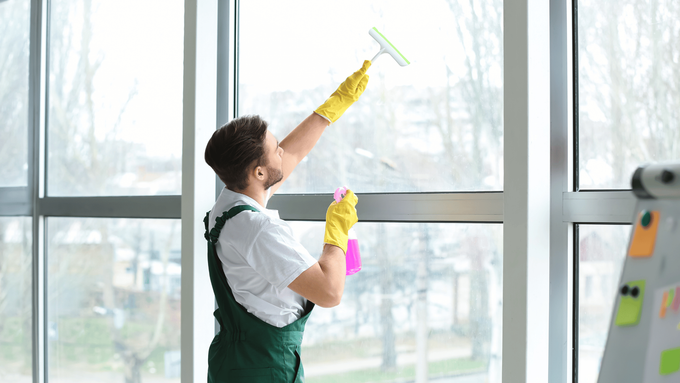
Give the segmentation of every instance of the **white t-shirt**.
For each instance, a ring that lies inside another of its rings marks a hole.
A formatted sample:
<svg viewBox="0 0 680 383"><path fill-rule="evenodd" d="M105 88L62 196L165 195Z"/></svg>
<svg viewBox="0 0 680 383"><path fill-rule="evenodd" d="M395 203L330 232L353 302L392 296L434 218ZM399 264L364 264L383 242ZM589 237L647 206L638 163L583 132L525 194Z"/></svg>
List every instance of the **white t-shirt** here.
<svg viewBox="0 0 680 383"><path fill-rule="evenodd" d="M294 237L291 227L284 221L279 218L278 211L267 209L248 196L224 188L210 213L209 220L209 229L215 226L215 219L234 206L247 205L255 207L260 212L244 211L226 221L216 244L216 249L229 285L237 302L258 318L276 327L283 327L301 318L308 300L289 289L288 285L302 273L317 262L309 253Z"/></svg>

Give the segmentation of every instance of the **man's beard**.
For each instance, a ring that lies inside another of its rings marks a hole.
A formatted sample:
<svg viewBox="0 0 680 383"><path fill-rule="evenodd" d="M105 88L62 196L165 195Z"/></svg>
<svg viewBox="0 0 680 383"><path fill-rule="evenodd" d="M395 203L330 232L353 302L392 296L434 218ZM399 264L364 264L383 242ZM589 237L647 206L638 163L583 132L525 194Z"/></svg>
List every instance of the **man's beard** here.
<svg viewBox="0 0 680 383"><path fill-rule="evenodd" d="M282 170L267 166L266 167L268 174L268 176L267 181L264 188L266 190L270 188L272 186L279 182L283 179L283 175Z"/></svg>

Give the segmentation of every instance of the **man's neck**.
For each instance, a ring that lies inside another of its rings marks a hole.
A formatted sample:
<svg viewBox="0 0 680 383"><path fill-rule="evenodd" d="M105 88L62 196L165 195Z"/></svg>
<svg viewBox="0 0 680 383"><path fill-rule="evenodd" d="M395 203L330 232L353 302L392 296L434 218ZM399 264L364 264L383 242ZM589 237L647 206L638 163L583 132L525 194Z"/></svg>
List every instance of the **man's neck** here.
<svg viewBox="0 0 680 383"><path fill-rule="evenodd" d="M259 203L262 207L266 207L267 190L261 188L253 187L249 187L242 190L236 190L229 188L228 189L234 192L242 194L247 196Z"/></svg>

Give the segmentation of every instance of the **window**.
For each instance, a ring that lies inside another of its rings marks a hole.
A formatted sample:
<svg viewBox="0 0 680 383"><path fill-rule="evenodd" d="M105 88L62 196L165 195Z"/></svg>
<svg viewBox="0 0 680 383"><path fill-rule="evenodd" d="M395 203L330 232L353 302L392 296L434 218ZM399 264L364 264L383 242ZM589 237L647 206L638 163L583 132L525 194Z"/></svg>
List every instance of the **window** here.
<svg viewBox="0 0 680 383"><path fill-rule="evenodd" d="M480 381L500 376L500 356L502 331L502 229L500 225L400 223L361 223L354 226L359 240L362 263L362 271L347 277L344 295L340 305L331 309L315 308L306 326L302 355L306 379L311 382L338 381L377 381L414 380L417 375L439 380L467 373ZM325 223L293 222L292 226L301 243L315 256L319 257Z"/></svg>
<svg viewBox="0 0 680 383"><path fill-rule="evenodd" d="M469 191L471 210L479 209L477 191L498 191L503 189L503 160L502 1L473 4L451 0L434 2L418 8L408 1L350 2L341 6L308 1L292 4L273 1L244 1L238 3L237 115L258 114L269 122L269 128L280 140L322 103L345 78L376 54L380 48L367 31L376 26L412 63L402 68L387 54L375 60L368 72L370 78L367 90L340 120L328 127L315 148L300 164L269 204L285 206L285 219L297 221L324 220L322 209L314 216L314 193L331 193L339 186L348 186L360 195L359 210L360 222L355 227L360 240L363 270L347 278L342 304L330 310L316 308L307 324L302 353L306 379L312 382L335 381L386 381L448 378L467 373L480 380L500 381L502 354L502 226L491 223L456 223L461 217L431 218L422 223L396 216L394 207L375 210L370 219L362 220L362 206L400 192L401 204L441 212L445 203L436 193ZM293 222L294 230L311 254L320 255L324 223ZM306 207L292 211L291 205Z"/></svg>
<svg viewBox="0 0 680 383"><path fill-rule="evenodd" d="M508 289L505 302L493 294L497 281L514 282L515 275L490 275L513 263L513 246L504 253L500 243L516 237L499 225L518 219L518 212L503 215L503 201L530 171L506 171L519 151L502 144L518 130L515 123L504 124L506 109L529 81L516 64L527 39L517 38L518 29L533 30L535 17L525 22L511 16L519 7L496 0L480 2L437 0L418 7L407 1L286 2L261 0L205 2L188 1L0 0L0 261L0 376L19 382L70 381L74 374L97 380L121 381L125 369L138 372L142 381L177 381L177 331L160 341L142 365L130 369L133 360L111 351L112 338L118 337L127 348L148 344L149 325L163 310L151 303L149 312L131 304L131 296L165 292L169 303L176 290L186 294L191 281L160 277L151 267L135 272L129 260L139 242L138 253L149 259L175 224L179 231L180 199L180 181L200 174L181 174L181 169L199 169L195 157L181 154L182 143L202 141L190 109L212 109L212 84L217 84L218 110L237 108L230 116L258 113L270 122L270 129L281 139L328 96L339 83L378 51L367 31L375 25L413 62L408 68L398 67L389 56L381 56L369 71L371 82L362 99L333 127L274 199L305 204L319 194L324 198L342 184L354 189L373 205L370 217L357 225L366 268L349 280L343 307L360 318L342 317L342 311L318 309L310 322L304 345L308 380L352 378L327 368L327 354L335 352L345 366L354 362L348 358L366 351L370 363L346 374L364 373L365 379L410 379L426 370L431 378L471 372L471 379L499 382L501 361L504 373L517 377L513 356L543 353L547 342L503 345L501 340L536 318L519 323L503 323L499 313L513 308L518 289ZM596 2L574 1L581 11L573 51L583 62L575 67L576 125L581 127L572 140L579 147L573 189L625 188L638 162L677 158L673 124L674 76L674 4L666 0L654 4L625 2L613 11ZM570 184L562 214L550 214L550 220L596 231L609 242L605 227L629 223L630 217L617 201L629 192L573 192ZM581 310L582 371L592 377L598 363L598 342L586 343L589 334L596 334L603 318L590 313L586 299L574 307ZM394 337L384 347L380 309L355 306L382 300L380 273L397 275L384 301L391 302L391 318L410 318L402 323L391 323ZM288 218L314 255L318 240L323 213L313 209ZM213 70L213 31L228 30L228 50L219 52L218 81L204 81ZM598 299L617 278L597 266L591 276L592 299ZM633 57L627 42L610 50L606 30L627 38L639 30L641 55ZM381 244L393 242L405 245L382 271L375 266ZM348 337L313 330L328 319L326 313L336 312ZM426 300L412 290L422 264L427 264ZM213 304L189 293L183 307ZM182 348L187 363L202 352L185 343ZM89 325L103 330L99 339L83 339ZM460 248L468 238L480 239L475 252ZM162 332L172 328L181 318L163 317ZM70 301L59 294L81 288L79 299ZM108 260L69 262L86 254ZM568 152L569 145L550 146L557 156ZM167 262L181 258L173 241ZM5 295L8 278L22 286ZM542 11L548 3L528 2L530 10ZM563 62L550 62L550 73L560 73ZM635 69L633 76L614 76L623 69ZM502 347L517 347L517 353L502 355ZM565 343L551 332L550 345ZM611 61L608 49L626 59ZM417 250L429 241L435 252ZM31 302L30 311L15 311L26 302ZM530 89L545 91L547 80ZM422 209L435 213L409 218ZM621 28L603 16L616 16ZM217 7L219 20L205 5ZM550 7L551 22L559 7ZM479 276L466 273L483 267ZM568 93L559 89L550 98ZM353 324L370 323L359 330Z"/></svg>
<svg viewBox="0 0 680 383"><path fill-rule="evenodd" d="M280 191L286 193L331 192L341 185L346 185L358 192L405 192L469 190L502 190L503 166L502 1L496 0L471 5L455 0L434 2L417 8L409 1L346 2L341 6L308 1L295 3L295 12L290 12L290 3L258 0L240 2L238 115L259 114L270 123L270 130L281 139L328 97L344 79L379 51L379 45L367 32L376 26L413 64L401 68L387 53L378 58L368 72L370 79L367 89L356 104L337 122L328 128L316 147L298 167ZM318 17L324 13L333 17Z"/></svg>
<svg viewBox="0 0 680 383"><path fill-rule="evenodd" d="M11 0L4 2L0 2L0 77L2 81L0 88L0 134L1 139L0 146L0 176L0 187L26 186L28 181L28 129L29 105L29 64L30 0Z"/></svg>
<svg viewBox="0 0 680 383"><path fill-rule="evenodd" d="M579 289L578 304L579 319L578 324L579 336L578 351L579 363L578 383L596 383L607 336L620 276L622 270L631 227L630 225L579 225L579 256L578 277L582 288ZM588 296L588 283L589 279L592 293ZM596 279L601 283L593 283ZM599 287L598 291L594 291L595 287Z"/></svg>
<svg viewBox="0 0 680 383"><path fill-rule="evenodd" d="M574 190L581 190L568 198L581 201L592 212L572 215L572 222L579 224L578 257L574 283L576 287L588 278L592 278L594 295L587 300L580 288L574 300L574 310L580 314L574 319L577 347L574 363L578 372L573 381L596 382L609 326L612 308L630 232L630 223L634 213L635 197L628 191L606 191L613 189L630 189L634 170L648 163L672 161L680 158L677 107L679 77L675 70L678 57L675 41L680 33L675 21L680 10L675 2L665 0L653 2L630 0L615 3L586 0L573 0L574 37L573 45L574 67L575 144L578 148L574 162L575 177Z"/></svg>
<svg viewBox="0 0 680 383"><path fill-rule="evenodd" d="M69 382L85 375L92 380L105 380L112 375L128 381L180 381L180 302L181 282L180 221L172 220L82 218L49 218L47 226L48 234L47 252L48 256L47 331L49 359L49 380Z"/></svg>
<svg viewBox="0 0 680 383"><path fill-rule="evenodd" d="M613 2L586 0L574 0L578 7L578 86L579 184L582 189L599 189L630 188L630 178L637 167L644 163L674 160L680 157L680 136L678 108L680 79L676 69L680 54L675 43L680 36L677 20L680 10L678 3L666 0L652 2L631 0Z"/></svg>
<svg viewBox="0 0 680 383"><path fill-rule="evenodd" d="M7 0L0 2L0 137L0 347L0 380L15 382L69 382L80 379L102 381L180 381L180 349L181 237L180 206L184 37L184 1L121 2L56 0L51 2ZM163 10L163 18L157 18L159 8Z"/></svg>
<svg viewBox="0 0 680 383"><path fill-rule="evenodd" d="M91 0L85 1L58 0L51 2L50 16L49 87L47 130L48 156L47 193L52 196L170 195L180 194L181 178L181 158L183 38L183 1L112 2ZM163 17L158 17L158 9L163 9Z"/></svg>
<svg viewBox="0 0 680 383"><path fill-rule="evenodd" d="M32 248L31 221L30 217L0 217L0 376L13 382L24 383L32 382L32 324L33 314L31 297L33 284L32 279L32 263L31 252Z"/></svg>

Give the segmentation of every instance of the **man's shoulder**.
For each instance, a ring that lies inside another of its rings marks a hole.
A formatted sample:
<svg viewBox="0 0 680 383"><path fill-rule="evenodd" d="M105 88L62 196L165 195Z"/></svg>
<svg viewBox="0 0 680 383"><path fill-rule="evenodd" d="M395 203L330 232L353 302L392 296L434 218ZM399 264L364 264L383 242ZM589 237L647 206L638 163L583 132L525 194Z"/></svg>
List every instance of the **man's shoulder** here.
<svg viewBox="0 0 680 383"><path fill-rule="evenodd" d="M247 225L254 226L265 226L271 222L271 218L264 214L258 211L254 211L249 209L245 209L238 212L229 219L227 223L237 224L237 226ZM235 206L227 207L215 212L214 217L216 218L223 215L229 211L233 208L241 205L233 205Z"/></svg>

